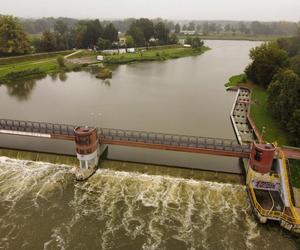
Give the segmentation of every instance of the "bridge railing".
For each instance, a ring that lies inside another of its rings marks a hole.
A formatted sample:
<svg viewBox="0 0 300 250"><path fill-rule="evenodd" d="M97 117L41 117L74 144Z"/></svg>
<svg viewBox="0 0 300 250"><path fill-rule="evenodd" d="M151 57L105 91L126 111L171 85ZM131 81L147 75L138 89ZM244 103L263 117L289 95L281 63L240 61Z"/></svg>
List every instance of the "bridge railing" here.
<svg viewBox="0 0 300 250"><path fill-rule="evenodd" d="M20 120L16 120L0 119L0 129L5 130L24 132L34 133L49 134L57 135L74 136L74 130L76 126L61 124L57 124L42 122L24 121Z"/></svg>
<svg viewBox="0 0 300 250"><path fill-rule="evenodd" d="M208 137L203 137L184 135L169 134L149 132L142 131L126 130L118 129L102 128L98 128L98 133L101 140L123 141L136 142L151 144L158 144L162 145L175 146L197 148L215 149L234 152L250 152L250 145L240 145L236 140L212 138Z"/></svg>
<svg viewBox="0 0 300 250"><path fill-rule="evenodd" d="M157 144L161 145L194 148L201 148L219 150L234 152L241 152L250 153L250 144L240 145L236 140L228 139L221 139L215 138L184 135L168 134L151 132L131 130L104 128L98 128L98 133L100 140L113 141L121 141L136 142L148 144ZM75 125L57 124L42 122L25 121L19 120L0 119L0 130L5 130L35 133L55 135L69 138L74 136Z"/></svg>

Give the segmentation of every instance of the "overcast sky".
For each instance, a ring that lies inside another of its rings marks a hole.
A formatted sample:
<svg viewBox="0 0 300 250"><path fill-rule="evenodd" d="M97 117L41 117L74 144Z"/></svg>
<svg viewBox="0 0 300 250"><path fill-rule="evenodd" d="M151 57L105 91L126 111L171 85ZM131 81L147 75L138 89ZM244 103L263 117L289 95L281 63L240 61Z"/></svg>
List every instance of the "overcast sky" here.
<svg viewBox="0 0 300 250"><path fill-rule="evenodd" d="M300 0L0 0L0 14L10 14L21 17L39 17L50 16L57 17L61 16L79 18L115 18L138 17L146 17L151 18L160 17L168 19L196 19L201 20L205 19L216 20L257 20L266 21L279 20L300 21Z"/></svg>

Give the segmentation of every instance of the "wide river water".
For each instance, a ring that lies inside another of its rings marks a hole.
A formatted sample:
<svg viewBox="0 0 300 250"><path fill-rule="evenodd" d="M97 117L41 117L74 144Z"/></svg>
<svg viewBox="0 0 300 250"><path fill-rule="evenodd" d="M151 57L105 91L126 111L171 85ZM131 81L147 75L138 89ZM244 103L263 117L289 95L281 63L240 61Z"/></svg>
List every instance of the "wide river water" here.
<svg viewBox="0 0 300 250"><path fill-rule="evenodd" d="M241 172L237 159L168 152L110 147L108 158L122 161L104 161L95 175L85 182L75 182L71 170L72 166L0 157L0 249L180 249L295 249L294 240L276 224L260 225L254 218L241 176L237 175L150 165L145 163L153 163L237 173ZM113 72L113 78L109 81L98 80L89 72L76 72L51 76L38 80L0 86L0 117L5 118L88 125L108 127L225 138L235 138L229 117L236 93L225 92L224 85L230 76L241 73L249 61L249 50L260 43L241 41L207 41L206 45L213 49L202 55L160 62L139 63L119 66ZM73 154L74 147L71 143L53 142L8 136L0 136L0 147L14 147ZM144 164L134 164L127 161L144 162Z"/></svg>

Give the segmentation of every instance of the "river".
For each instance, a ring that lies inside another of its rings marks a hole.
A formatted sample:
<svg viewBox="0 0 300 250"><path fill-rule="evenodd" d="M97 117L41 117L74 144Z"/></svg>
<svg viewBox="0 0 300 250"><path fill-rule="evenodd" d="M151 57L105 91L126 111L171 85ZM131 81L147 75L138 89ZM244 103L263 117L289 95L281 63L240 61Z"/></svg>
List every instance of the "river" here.
<svg viewBox="0 0 300 250"><path fill-rule="evenodd" d="M86 182L75 182L70 171L71 166L28 161L0 157L0 249L271 249L295 249L294 242L277 224L260 225L255 221L241 176L150 165L129 163L129 161L170 165L237 173L241 172L237 159L150 150L110 147L108 157L119 161L105 161L95 175ZM0 87L1 117L6 118L77 124L87 124L108 127L226 138L235 138L229 118L235 93L225 91L224 85L230 76L241 72L249 62L248 51L260 43L241 41L206 41L207 45L213 49L202 55L160 62L139 63L119 66L113 71L113 78L109 81L102 81L87 72L74 72ZM0 136L1 147L19 147L66 153L73 153L73 145L62 143L7 136Z"/></svg>

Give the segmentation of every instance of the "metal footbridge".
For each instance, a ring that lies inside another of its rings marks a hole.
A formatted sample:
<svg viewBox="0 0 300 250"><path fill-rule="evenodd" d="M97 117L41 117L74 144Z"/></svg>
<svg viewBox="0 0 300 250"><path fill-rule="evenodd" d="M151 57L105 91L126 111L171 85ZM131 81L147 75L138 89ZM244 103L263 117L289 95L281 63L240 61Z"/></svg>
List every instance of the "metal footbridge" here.
<svg viewBox="0 0 300 250"><path fill-rule="evenodd" d="M140 131L105 128L97 128L99 140L100 144L114 145L143 148L176 151L224 156L235 157L249 157L251 145L249 144L239 144L237 140L184 135L170 134ZM77 126L72 125L58 124L39 122L16 120L0 119L0 134L26 136L64 140L75 140L74 130Z"/></svg>

